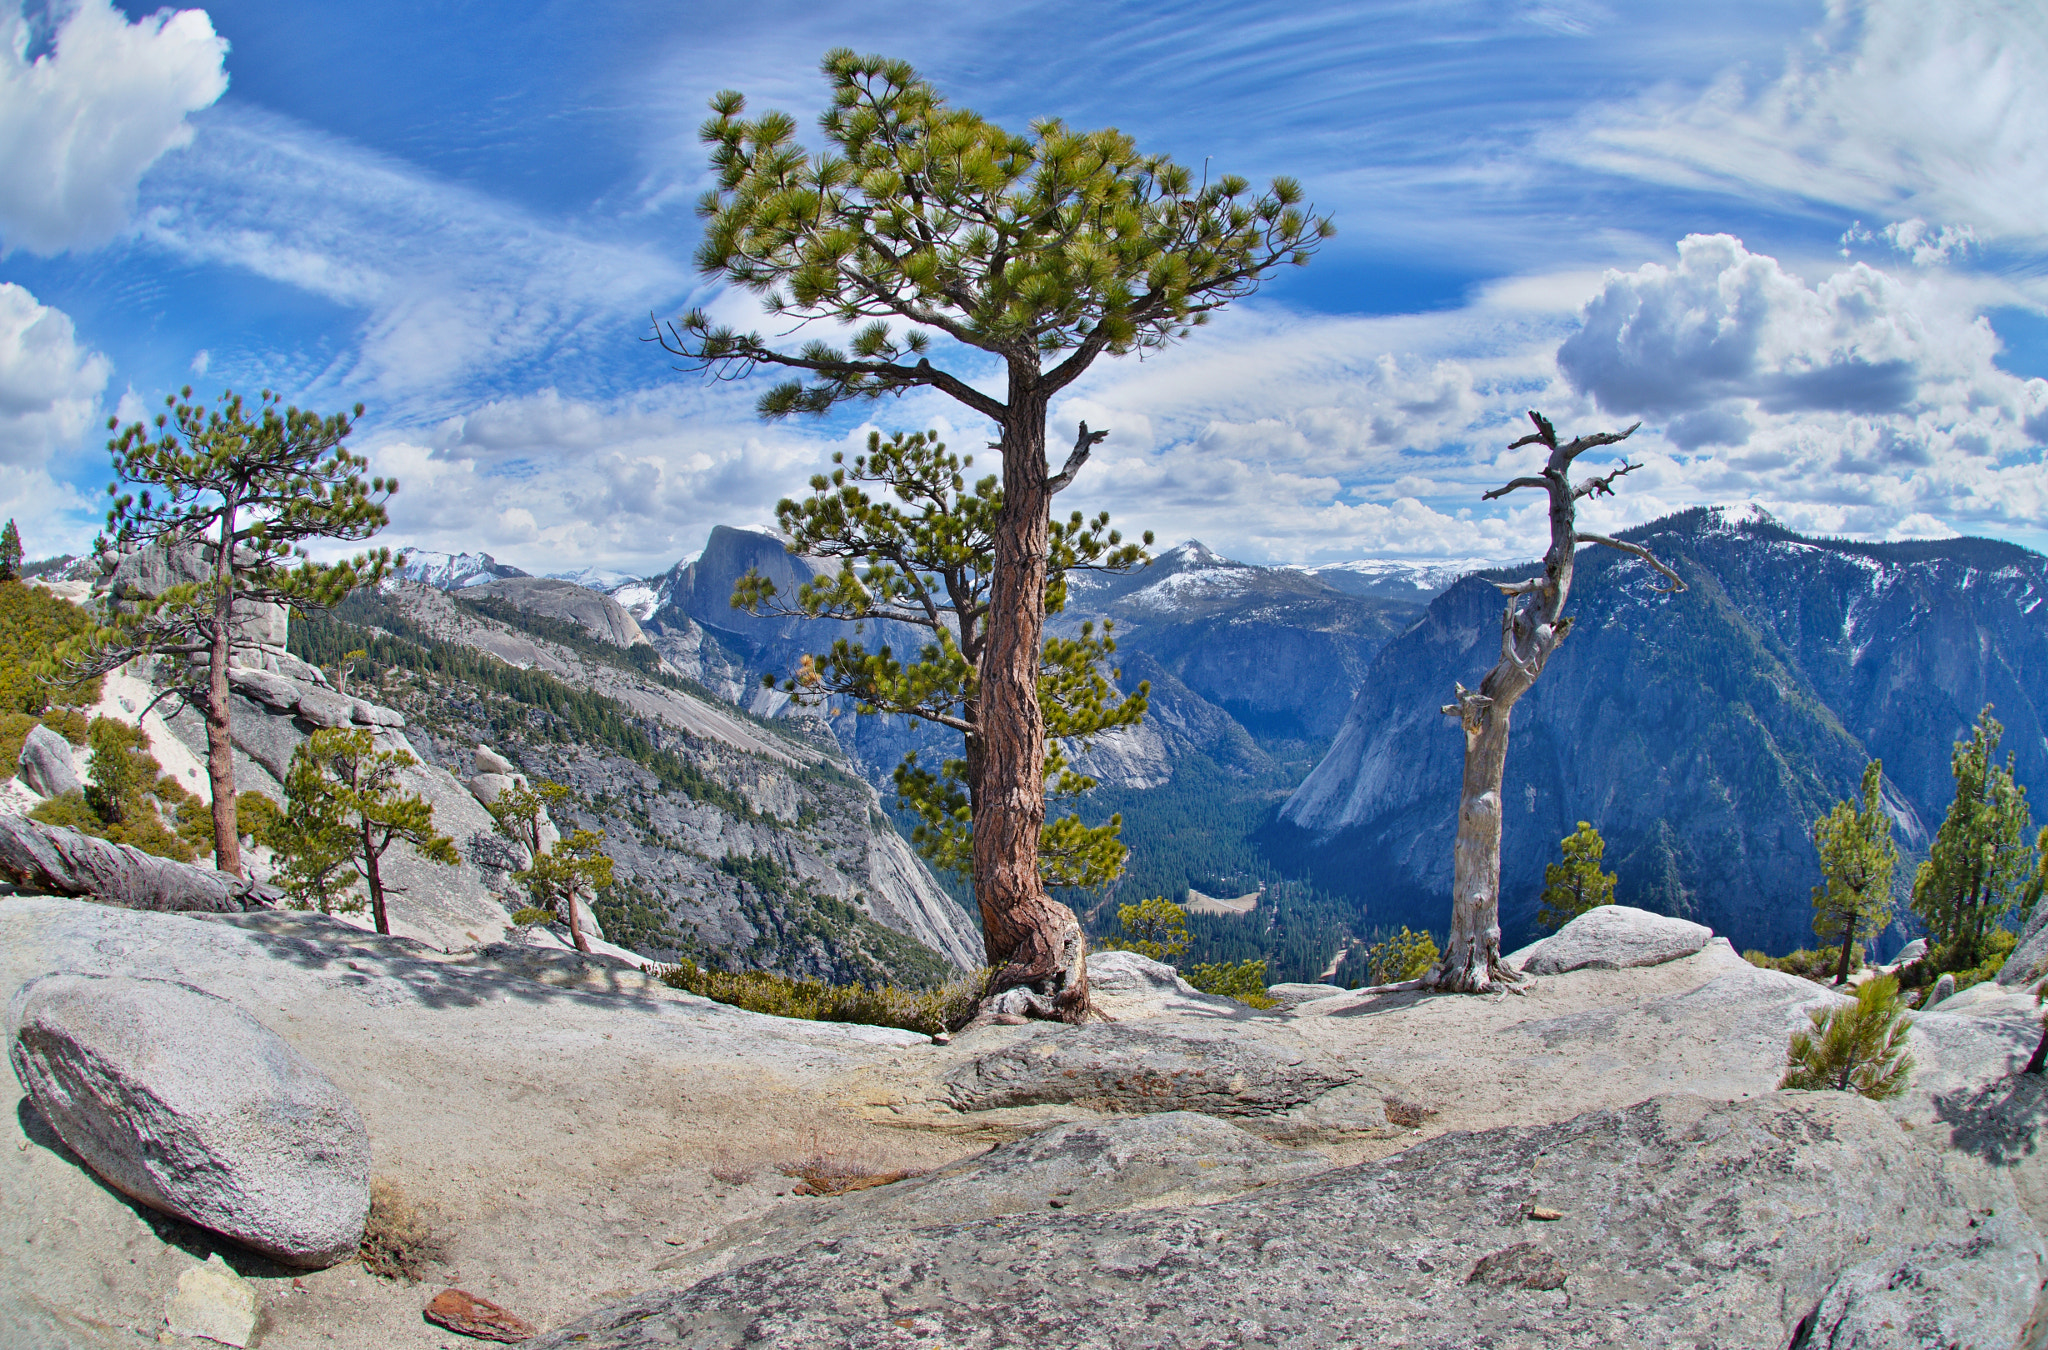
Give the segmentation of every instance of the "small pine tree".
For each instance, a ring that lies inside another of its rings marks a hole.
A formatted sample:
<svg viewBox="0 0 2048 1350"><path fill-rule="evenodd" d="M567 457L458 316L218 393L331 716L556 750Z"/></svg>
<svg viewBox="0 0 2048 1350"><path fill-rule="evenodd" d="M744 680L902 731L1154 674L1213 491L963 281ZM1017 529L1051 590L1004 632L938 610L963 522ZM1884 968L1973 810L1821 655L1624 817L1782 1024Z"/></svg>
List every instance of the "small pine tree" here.
<svg viewBox="0 0 2048 1350"><path fill-rule="evenodd" d="M498 833L524 849L530 861L526 867L511 874L514 881L527 889L530 905L514 915L515 922L535 910L564 919L576 950L588 952L589 946L577 917L577 898L584 893L594 896L613 884L614 861L602 852L603 832L580 828L549 846L544 839L544 825L550 822L549 807L559 808L572 793L565 785L540 779L530 786L522 782L501 793L488 807Z"/></svg>
<svg viewBox="0 0 2048 1350"><path fill-rule="evenodd" d="M403 792L398 773L418 762L404 750L378 750L369 729L319 730L295 751L286 779L287 807L264 841L284 860L281 879L300 902L314 902L325 912L347 893L355 877L365 881L377 932L390 933L381 859L394 842L409 842L424 860L451 866L461 861L451 840L434 830L432 806L417 794Z"/></svg>
<svg viewBox="0 0 2048 1350"><path fill-rule="evenodd" d="M1943 971L1968 972L1985 960L2004 918L2027 891L2037 864L2026 837L2032 825L2024 787L2015 782L2011 753L2002 767L1993 758L2004 730L1986 704L1967 741L1957 742L1951 759L1957 794L1915 878L1911 907L1935 936L1934 966Z"/></svg>
<svg viewBox="0 0 2048 1350"><path fill-rule="evenodd" d="M1185 909L1161 896L1148 899L1139 904L1118 906L1119 932L1100 944L1105 950L1129 950L1152 959L1169 963L1186 951L1192 940L1187 930Z"/></svg>
<svg viewBox="0 0 2048 1350"><path fill-rule="evenodd" d="M1818 853L1825 882L1812 890L1814 933L1832 943L1839 938L1840 953L1835 983L1847 981L1854 946L1859 936L1874 935L1890 923L1892 912L1892 880L1899 854L1892 840L1892 821L1881 805L1882 764L1874 759L1867 766L1861 781L1861 805L1848 801L1838 802L1828 816L1814 823L1811 836Z"/></svg>
<svg viewBox="0 0 2048 1350"><path fill-rule="evenodd" d="M1432 935L1426 931L1416 934L1403 925L1400 932L1368 949L1366 959L1368 984L1375 986L1420 978L1437 964L1440 954Z"/></svg>
<svg viewBox="0 0 2048 1350"><path fill-rule="evenodd" d="M1794 1032L1788 1046L1788 1068L1779 1088L1855 1091L1873 1100L1888 1100L1903 1094L1914 1062L1904 1047L1912 1022L1901 999L1896 978L1888 975L1869 980L1856 990L1855 1003L1810 1011L1811 1029Z"/></svg>
<svg viewBox="0 0 2048 1350"><path fill-rule="evenodd" d="M23 550L15 521L10 518L0 533L0 581L18 580L23 559Z"/></svg>
<svg viewBox="0 0 2048 1350"><path fill-rule="evenodd" d="M1545 866L1545 884L1537 917L1539 925L1554 930L1594 908L1613 904L1617 875L1600 871L1605 846L1604 839L1589 822L1579 821L1576 833L1561 840L1562 862Z"/></svg>

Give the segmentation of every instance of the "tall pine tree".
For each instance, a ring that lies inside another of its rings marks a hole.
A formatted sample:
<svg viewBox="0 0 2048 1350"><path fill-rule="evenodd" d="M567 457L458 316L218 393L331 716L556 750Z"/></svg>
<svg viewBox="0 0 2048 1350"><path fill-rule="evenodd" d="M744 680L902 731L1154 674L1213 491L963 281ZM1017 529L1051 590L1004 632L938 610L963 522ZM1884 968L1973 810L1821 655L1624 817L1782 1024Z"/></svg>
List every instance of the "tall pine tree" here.
<svg viewBox="0 0 2048 1350"><path fill-rule="evenodd" d="M1970 970L1985 958L1987 939L2020 898L2034 872L2035 861L2028 837L2031 820L2024 787L2015 782L2011 754L2002 767L1993 759L2004 730L1987 703L1967 740L1957 742L1951 759L1957 794L1916 877L1911 907L1935 937L1937 968L1953 971Z"/></svg>
<svg viewBox="0 0 2048 1350"><path fill-rule="evenodd" d="M198 550L206 580L176 585L111 613L108 624L60 649L57 659L74 682L103 674L139 655L204 656L203 679L192 679L178 692L204 716L217 868L242 874L232 754L228 671L238 620L256 602L318 609L336 603L357 586L382 578L391 563L388 549L323 566L309 561L303 543L311 539L364 541L387 523L385 503L398 487L396 481L366 477L367 461L343 445L364 409L326 417L284 405L267 389L253 410L229 390L211 409L192 403L189 386L150 425L109 423L115 477L106 529L95 545L102 556L153 546Z"/></svg>
<svg viewBox="0 0 2048 1350"><path fill-rule="evenodd" d="M762 414L823 413L844 402L930 387L996 425L1003 495L990 529L993 560L980 684L979 751L968 755L974 808L973 877L996 994L1017 1011L1072 1020L1088 1015L1084 936L1077 918L1045 891L1038 858L1045 818L1046 722L1040 698L1053 495L1074 482L1103 433L1083 430L1057 473L1046 454L1049 405L1100 358L1159 350L1186 336L1212 312L1250 294L1278 267L1306 262L1332 227L1304 206L1298 184L1279 178L1262 194L1234 174L1204 179L1113 130L1082 132L1047 118L1018 135L947 101L907 63L839 49L823 59L832 99L819 124L829 148L812 156L795 143L796 119L774 111L749 121L739 92L716 94L702 137L712 145L716 184L699 204L708 225L696 258L703 272L761 294L781 321L823 321L855 330L844 348L819 337L791 351L694 313L654 334L693 367L737 378L766 365L795 375L761 397ZM990 357L1002 371L993 393L983 370Z"/></svg>
<svg viewBox="0 0 2048 1350"><path fill-rule="evenodd" d="M1882 762L1873 759L1862 777L1860 801L1839 801L1828 816L1813 823L1812 838L1819 856L1824 882L1812 890L1814 932L1824 940L1841 942L1836 983L1847 980L1853 946L1859 936L1876 935L1892 920L1892 882L1899 855L1892 838L1892 819L1881 806Z"/></svg>

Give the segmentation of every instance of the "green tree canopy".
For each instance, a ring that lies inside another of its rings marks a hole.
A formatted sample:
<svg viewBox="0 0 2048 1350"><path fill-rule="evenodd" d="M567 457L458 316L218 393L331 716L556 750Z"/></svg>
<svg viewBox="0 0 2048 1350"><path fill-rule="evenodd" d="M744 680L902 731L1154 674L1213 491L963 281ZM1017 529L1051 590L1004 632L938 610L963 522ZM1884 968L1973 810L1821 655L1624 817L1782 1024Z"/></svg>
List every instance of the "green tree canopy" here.
<svg viewBox="0 0 2048 1350"><path fill-rule="evenodd" d="M967 483L974 459L951 454L935 433L897 433L886 441L875 431L863 456L834 455L832 474L813 476L811 497L779 502L776 515L793 553L841 560L839 570L804 584L793 598L780 596L774 583L751 570L736 586L733 604L746 609L865 624L887 620L921 629L929 638L914 656L841 638L826 652L809 658L782 687L803 702L846 696L859 713L909 715L962 733L964 756L932 767L910 752L894 774L899 797L920 819L911 840L936 866L971 875L974 760L983 754L979 671L987 643L994 526L1002 494L993 475ZM1048 637L1043 645L1037 690L1046 728L1044 780L1052 797L1078 797L1096 784L1069 764L1068 747L1086 748L1097 735L1141 720L1150 685L1121 698L1105 665L1116 648L1109 624L1084 623L1077 637ZM1120 816L1092 828L1071 813L1047 824L1039 843L1040 874L1046 887L1100 887L1119 875L1126 852L1119 840ZM1143 548L1110 529L1106 512L1089 521L1077 512L1049 527L1046 614L1062 612L1072 571L1125 571L1145 560Z"/></svg>
<svg viewBox="0 0 2048 1350"><path fill-rule="evenodd" d="M279 877L291 894L326 911L360 879L366 886L377 932L390 933L382 859L394 843L407 843L426 861L453 866L461 860L451 840L434 830L432 806L422 796L405 790L399 774L418 762L407 750L378 748L371 730L331 728L318 731L296 749L286 775L286 811L271 823L269 842L285 863Z"/></svg>
<svg viewBox="0 0 2048 1350"><path fill-rule="evenodd" d="M1186 951L1192 940L1187 928L1186 910L1160 895L1135 904L1118 906L1118 933L1103 942L1105 949L1132 951L1149 958L1171 964Z"/></svg>
<svg viewBox="0 0 2048 1350"><path fill-rule="evenodd" d="M177 689L206 719L217 867L241 875L226 673L238 615L251 601L321 609L336 603L354 587L382 578L391 563L388 549L325 565L311 562L303 545L307 539L364 540L388 523L385 505L397 482L364 476L369 463L342 444L355 426L348 414L325 416L285 405L267 389L253 412L230 390L210 409L194 403L188 386L149 425L109 420L114 474L106 529L95 545L102 557L154 545L198 549L207 576L116 607L102 626L63 647L57 660L74 680L100 675L141 654L206 655L205 675Z"/></svg>
<svg viewBox="0 0 2048 1350"><path fill-rule="evenodd" d="M1561 839L1562 861L1545 867L1545 884L1537 916L1540 925L1553 930L1560 928L1574 918L1595 908L1613 904L1617 875L1600 871L1605 845L1603 838L1589 822L1580 821L1574 834Z"/></svg>
<svg viewBox="0 0 2048 1350"><path fill-rule="evenodd" d="M973 874L997 996L1032 1014L1077 1019L1088 1014L1084 937L1073 913L1046 894L1038 857L1045 817L1046 727L1039 697L1053 495L1073 483L1103 433L1083 429L1057 474L1046 457L1048 407L1101 356L1162 349L1231 301L1249 295L1276 267L1306 262L1331 230L1288 178L1257 194L1238 176L1201 177L1110 129L1085 133L1048 117L1018 135L947 101L907 63L836 49L823 58L832 101L819 122L827 147L812 155L796 144L796 119L775 111L749 120L741 93L719 92L703 130L717 182L698 205L707 226L696 259L703 272L755 292L780 319L855 327L844 346L816 337L791 351L693 312L652 335L693 369L738 379L765 367L790 375L759 398L764 416L825 412L843 402L931 387L997 424L1003 495L994 510L986 646L978 673L983 755L969 757L967 793L974 809ZM1001 393L987 392L986 357L1002 364Z"/></svg>
<svg viewBox="0 0 2048 1350"><path fill-rule="evenodd" d="M1940 969L1959 971L1974 968L1986 955L1988 940L2025 892L2037 865L2029 840L2031 818L2024 787L2015 782L2011 754L2002 767L1994 758L2003 730L1986 704L1966 741L1957 742L1951 759L1957 794L1913 882L1912 908L1937 940L1935 959Z"/></svg>
<svg viewBox="0 0 2048 1350"><path fill-rule="evenodd" d="M572 794L566 785L540 779L530 785L522 781L502 792L488 807L498 832L526 852L527 866L513 873L513 880L526 888L531 906L561 916L568 926L574 946L581 952L591 950L576 913L579 895L595 896L613 885L614 861L603 852L603 832L578 828L565 837L549 838L550 808L560 809Z"/></svg>
<svg viewBox="0 0 2048 1350"><path fill-rule="evenodd" d="M23 555L23 550L15 521L11 517L0 531L0 581L19 581Z"/></svg>
<svg viewBox="0 0 2048 1350"><path fill-rule="evenodd" d="M1824 879L1812 892L1814 931L1820 938L1841 943L1836 983L1847 980L1852 949L1859 936L1874 936L1890 922L1893 908L1892 884L1899 853L1892 839L1892 820L1882 807L1882 761L1871 760L1862 776L1860 801L1838 801L1828 816L1813 823L1812 832Z"/></svg>

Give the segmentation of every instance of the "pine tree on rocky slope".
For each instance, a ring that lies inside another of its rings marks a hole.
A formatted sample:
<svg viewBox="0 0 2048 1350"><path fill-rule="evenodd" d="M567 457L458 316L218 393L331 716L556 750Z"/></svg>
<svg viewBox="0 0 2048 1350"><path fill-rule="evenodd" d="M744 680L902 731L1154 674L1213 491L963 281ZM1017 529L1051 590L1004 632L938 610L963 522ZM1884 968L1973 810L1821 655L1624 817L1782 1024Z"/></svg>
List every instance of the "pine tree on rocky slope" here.
<svg viewBox="0 0 2048 1350"><path fill-rule="evenodd" d="M1283 178L1257 196L1234 174L1203 183L1164 156L1143 156L1117 131L1079 133L1050 118L1017 136L946 100L908 64L838 49L822 62L834 96L819 125L833 148L813 158L793 143L795 119L778 112L747 121L743 95L721 91L704 128L718 182L699 207L709 222L696 258L702 270L764 295L778 316L861 325L847 349L817 339L790 353L694 312L653 335L695 367L738 378L766 365L796 373L760 399L763 416L825 412L846 401L935 388L998 425L1003 497L993 522L987 647L979 673L984 751L978 765L973 876L997 993L1021 987L1032 1012L1074 1020L1088 1014L1084 935L1076 916L1046 893L1037 861L1045 808L1045 717L1039 700L1052 496L1072 483L1103 434L1083 428L1062 470L1053 473L1046 447L1049 402L1103 356L1164 349L1232 300L1249 295L1279 265L1305 263L1333 227L1302 207L1299 185ZM1006 376L1002 398L932 361L932 334L1000 359Z"/></svg>

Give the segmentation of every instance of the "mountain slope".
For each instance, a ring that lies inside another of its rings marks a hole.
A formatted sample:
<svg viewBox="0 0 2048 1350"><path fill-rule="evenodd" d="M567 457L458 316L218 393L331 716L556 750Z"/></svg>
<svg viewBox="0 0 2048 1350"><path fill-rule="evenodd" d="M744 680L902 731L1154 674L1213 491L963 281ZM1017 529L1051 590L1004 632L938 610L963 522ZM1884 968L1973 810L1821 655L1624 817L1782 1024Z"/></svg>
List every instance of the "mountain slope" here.
<svg viewBox="0 0 2048 1350"><path fill-rule="evenodd" d="M1922 849L1952 795L1948 752L1985 702L1995 703L2022 782L2048 788L2048 560L2015 546L1979 540L1873 545L1801 538L1769 521L1700 508L1627 532L1677 569L1691 589L1675 596L1654 593L1642 563L1605 549L1583 549L1571 607L1574 632L1516 711L1507 771L1502 914L1510 945L1530 932L1543 866L1579 818L1602 829L1623 902L1694 916L1742 944L1780 951L1809 942L1809 888L1819 879L1807 824L1852 790L1867 756L1882 757L1902 846ZM1441 925L1446 909L1462 738L1439 710L1457 680L1474 687L1497 656L1502 599L1483 576L1458 582L1374 659L1329 753L1286 803L1268 848L1305 857L1325 884L1359 896L1371 922Z"/></svg>
<svg viewBox="0 0 2048 1350"><path fill-rule="evenodd" d="M330 618L293 624L292 642L308 660L332 661L354 645L380 668L379 698L406 712L412 742L422 755L464 778L474 771L475 747L486 744L531 773L567 784L577 795L564 823L602 828L620 883L598 913L610 937L661 960L679 956L844 980L924 980L982 960L978 925L938 886L834 747L808 738L800 727L763 723L710 697L662 667L645 644L629 647L546 614L521 614L510 599L554 599L541 587L483 596L481 602L406 582L380 593L354 596Z"/></svg>

